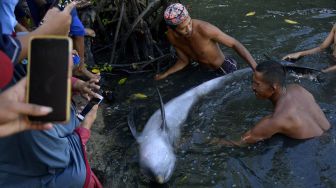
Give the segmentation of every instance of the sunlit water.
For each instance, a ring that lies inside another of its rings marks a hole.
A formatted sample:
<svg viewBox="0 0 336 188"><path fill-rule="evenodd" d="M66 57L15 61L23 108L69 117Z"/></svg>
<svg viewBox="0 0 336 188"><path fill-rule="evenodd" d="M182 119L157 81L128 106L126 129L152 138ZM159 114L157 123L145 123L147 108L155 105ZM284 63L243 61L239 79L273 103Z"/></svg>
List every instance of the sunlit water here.
<svg viewBox="0 0 336 188"><path fill-rule="evenodd" d="M297 80L292 78L288 82L295 82L300 84L312 93L333 125L331 130L319 138L307 140L294 140L281 135L277 135L266 141L245 148L227 147L222 147L210 144L209 140L216 138L223 138L236 140L259 120L272 112L272 107L269 101L257 100L251 90L251 77L250 73L241 77L217 91L207 96L195 105L182 129L182 135L179 145L176 149L177 163L173 178L163 187L336 187L336 160L334 160L336 152L336 131L334 127L336 123L335 97L336 79L329 75L323 83L313 82L305 79ZM290 52L310 48L319 45L330 31L336 15L336 0L308 1L303 0L297 1L267 1L257 0L253 1L239 0L221 1L217 0L201 1L192 0L188 5L192 16L212 23L244 44L258 61L265 59L263 54L267 53L277 59ZM105 128L102 132L107 138L103 148L101 161L97 162L95 167L104 177L105 187L156 187L140 174L138 159L138 146L127 127L127 118L130 108L134 107L137 113L135 119L139 132L148 119L159 106L155 85L159 86L164 101L166 102L193 87L216 76L213 72L192 66L185 70L180 72L163 81L157 82L153 81L153 74L133 76L128 78L124 85L115 84L121 77L113 77L104 79L114 79L109 86L115 91L117 101L107 107L104 111ZM335 64L328 55L329 51L300 59L297 64L320 69ZM141 100L132 100L131 95L135 93L142 93L147 95L149 99ZM300 24L294 25L286 23L283 19L292 19ZM225 52L238 58L234 51L222 47ZM245 14L255 10L256 16L246 17ZM240 67L246 67L245 63L240 59Z"/></svg>

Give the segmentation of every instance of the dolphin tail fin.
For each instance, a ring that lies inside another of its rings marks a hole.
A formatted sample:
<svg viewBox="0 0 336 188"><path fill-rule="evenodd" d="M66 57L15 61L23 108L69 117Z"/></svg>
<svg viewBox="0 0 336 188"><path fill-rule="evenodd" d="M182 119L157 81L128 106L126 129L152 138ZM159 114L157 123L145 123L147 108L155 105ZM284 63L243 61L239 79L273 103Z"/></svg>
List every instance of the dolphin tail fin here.
<svg viewBox="0 0 336 188"><path fill-rule="evenodd" d="M132 108L130 113L128 115L128 119L127 117L128 121L128 125L131 131L131 132L135 139L139 138L138 137L138 133L137 133L134 121L134 114L135 116L134 108Z"/></svg>
<svg viewBox="0 0 336 188"><path fill-rule="evenodd" d="M158 94L160 102L160 108L162 120L162 123L161 128L165 131L167 129L167 125L165 116L165 112L164 105L161 94L157 86L156 89L156 90Z"/></svg>

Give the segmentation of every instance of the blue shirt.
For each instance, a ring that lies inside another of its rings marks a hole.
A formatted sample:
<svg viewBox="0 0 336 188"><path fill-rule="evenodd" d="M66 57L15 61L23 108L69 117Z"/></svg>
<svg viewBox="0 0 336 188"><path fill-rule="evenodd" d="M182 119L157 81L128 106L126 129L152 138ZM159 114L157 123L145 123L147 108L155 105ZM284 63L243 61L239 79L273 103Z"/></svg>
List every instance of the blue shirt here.
<svg viewBox="0 0 336 188"><path fill-rule="evenodd" d="M86 173L85 163L79 136L73 131L79 124L79 122L75 115L74 109L71 112L71 119L69 123L64 125L56 124L51 130L43 131L27 131L8 137L0 139L0 187L73 187L83 187L85 181Z"/></svg>
<svg viewBox="0 0 336 188"><path fill-rule="evenodd" d="M19 0L1 0L0 7L0 17L1 21L2 29L3 34L12 34L16 25L17 25L17 21L15 17L14 11L17 4Z"/></svg>

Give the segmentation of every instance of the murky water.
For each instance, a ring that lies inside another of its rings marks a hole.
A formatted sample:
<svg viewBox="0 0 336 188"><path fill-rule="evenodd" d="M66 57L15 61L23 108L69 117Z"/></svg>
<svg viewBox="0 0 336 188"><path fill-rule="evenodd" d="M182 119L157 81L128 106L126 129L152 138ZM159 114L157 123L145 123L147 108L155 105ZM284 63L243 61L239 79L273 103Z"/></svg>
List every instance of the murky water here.
<svg viewBox="0 0 336 188"><path fill-rule="evenodd" d="M302 141L290 139L284 136L277 135L266 141L244 148L220 147L207 143L210 139L220 137L231 139L237 139L264 116L272 112L272 105L267 101L257 100L251 90L251 75L247 74L205 98L195 105L182 129L182 136L179 146L176 150L177 158L177 166L174 174L170 181L162 187L336 187L336 162L334 158L336 151L336 131L335 127L319 138ZM236 38L244 44L258 61L263 60L266 53L279 58L287 53L316 46L321 43L330 31L336 15L336 1L332 0L309 1L305 0L295 1L286 0L282 1L210 0L205 1L194 0L189 3L192 17L211 22L230 35ZM182 71L163 81L157 82L153 81L153 74L137 76L129 77L125 85L115 84L121 77L104 78L112 80L109 86L115 90L117 101L111 104L104 110L104 116L105 127L102 133L106 140L102 146L101 157L94 167L105 177L104 183L106 187L156 187L150 183L141 175L138 162L138 147L127 126L127 116L131 107L136 109L136 122L139 131L159 105L155 85L159 86L165 102L181 94L192 87L215 77L214 73L197 67L190 66L187 70ZM330 77L323 83L318 83L307 80L296 81L311 91L333 125L336 125L335 95L336 91L335 78ZM318 68L322 68L334 64L326 52L300 59L297 64ZM135 93L142 93L147 95L149 99L135 100L130 96ZM283 19L290 19L300 23L296 25L287 24ZM251 11L256 11L256 16L247 17L244 15ZM237 56L234 52L223 47L226 54ZM246 63L240 62L241 67L246 67Z"/></svg>

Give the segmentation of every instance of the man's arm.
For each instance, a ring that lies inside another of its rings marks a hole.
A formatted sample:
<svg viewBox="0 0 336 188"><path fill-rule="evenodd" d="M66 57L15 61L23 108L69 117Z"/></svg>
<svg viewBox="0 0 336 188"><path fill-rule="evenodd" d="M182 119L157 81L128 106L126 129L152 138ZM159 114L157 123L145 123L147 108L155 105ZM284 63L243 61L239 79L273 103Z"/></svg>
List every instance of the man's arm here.
<svg viewBox="0 0 336 188"><path fill-rule="evenodd" d="M223 32L218 28L217 27L210 24L207 24L205 28L204 27L204 32L213 40L219 43L223 44L228 47L232 48L246 61L254 71L257 65L257 63L256 62L248 50L238 41L232 37L228 35Z"/></svg>
<svg viewBox="0 0 336 188"><path fill-rule="evenodd" d="M282 58L283 60L288 59L297 59L303 56L310 55L321 51L325 49L331 45L334 41L335 33L336 29L336 25L334 25L331 31L327 37L321 45L317 47L311 49L298 52L289 54L285 56ZM335 55L333 54L336 58L336 53Z"/></svg>
<svg viewBox="0 0 336 188"><path fill-rule="evenodd" d="M267 139L271 137L275 134L281 132L281 130L280 121L276 119L271 117L271 115L265 117L255 125L252 129L248 131L242 136L241 141L247 144L253 144L263 140Z"/></svg>
<svg viewBox="0 0 336 188"><path fill-rule="evenodd" d="M249 144L253 144L258 142L269 138L273 135L279 132L280 132L280 128L278 120L273 119L270 115L265 117L259 122L250 130L248 131L244 134L243 135L239 141L231 141L222 139L218 141L214 141L213 143L229 146L244 146Z"/></svg>
<svg viewBox="0 0 336 188"><path fill-rule="evenodd" d="M189 64L189 60L187 56L179 49L176 46L175 48L177 52L178 58L178 59L176 63L165 72L161 74L157 74L155 77L156 80L160 80L165 78L171 74L172 74L180 70L181 70Z"/></svg>

